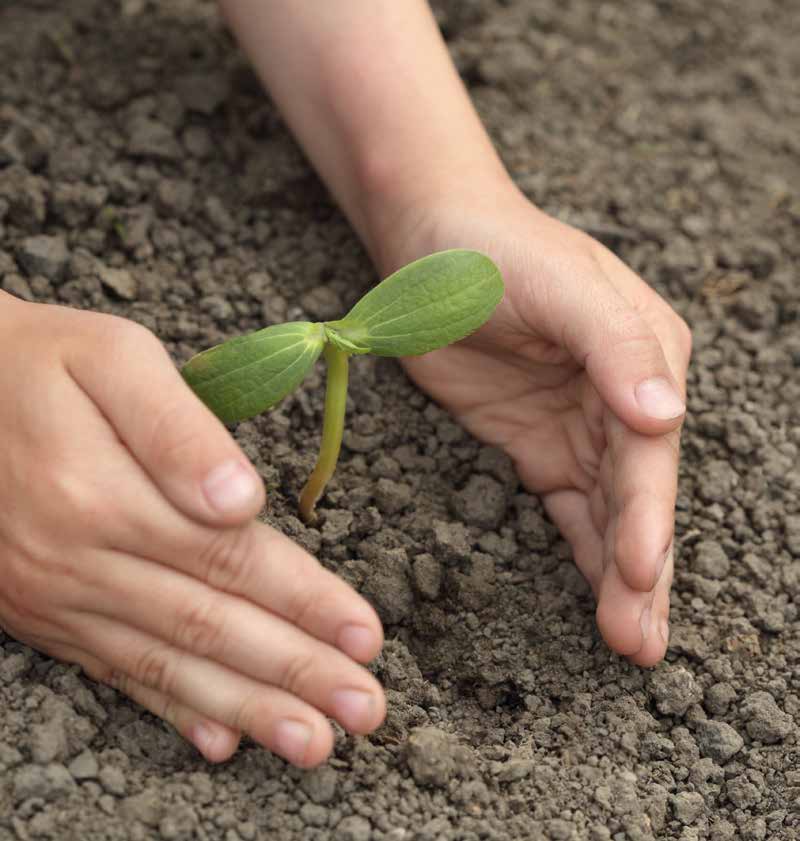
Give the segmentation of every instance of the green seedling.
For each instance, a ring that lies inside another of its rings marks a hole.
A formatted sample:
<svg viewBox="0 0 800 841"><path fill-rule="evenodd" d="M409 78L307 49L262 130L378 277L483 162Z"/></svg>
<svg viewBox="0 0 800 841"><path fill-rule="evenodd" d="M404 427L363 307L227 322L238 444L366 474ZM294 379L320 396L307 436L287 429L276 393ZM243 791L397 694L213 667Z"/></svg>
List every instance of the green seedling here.
<svg viewBox="0 0 800 841"><path fill-rule="evenodd" d="M398 270L367 293L343 319L324 323L292 322L271 326L211 348L193 357L182 369L183 377L204 403L226 424L250 418L272 407L298 387L321 354L328 365L322 440L317 463L299 498L300 513L305 522L314 522L314 508L335 470L341 446L346 405L349 356L369 353L392 357L420 355L462 339L486 322L503 296L504 288L498 268L485 256L474 251L452 250L429 255Z"/></svg>

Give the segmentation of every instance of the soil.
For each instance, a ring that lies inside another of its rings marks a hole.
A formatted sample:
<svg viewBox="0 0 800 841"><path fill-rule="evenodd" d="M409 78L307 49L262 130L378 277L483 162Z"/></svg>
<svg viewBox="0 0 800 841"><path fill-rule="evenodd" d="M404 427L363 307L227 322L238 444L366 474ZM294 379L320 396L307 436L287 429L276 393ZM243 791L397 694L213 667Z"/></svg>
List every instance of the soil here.
<svg viewBox="0 0 800 841"><path fill-rule="evenodd" d="M462 74L508 166L534 202L601 238L669 299L694 328L695 344L677 515L677 560L668 662L650 671L611 654L595 630L593 599L537 499L521 491L507 458L473 440L410 384L395 361L360 358L353 365L352 400L341 467L321 507L321 528L305 528L296 517L295 496L313 461L321 417L320 371L270 415L239 425L235 435L269 483L269 522L301 542L373 600L387 625L387 644L373 668L389 693L388 722L370 738L339 737L332 760L313 772L296 771L254 744L245 744L230 762L213 768L162 723L112 691L0 634L0 839L264 839L358 841L477 841L481 839L800 839L800 328L800 10L794 0L468 0L441 0L436 11ZM0 5L0 283L16 296L121 314L153 328L179 361L223 338L283 319L337 317L375 280L368 260L221 25L214 5L204 0L30 0Z"/></svg>

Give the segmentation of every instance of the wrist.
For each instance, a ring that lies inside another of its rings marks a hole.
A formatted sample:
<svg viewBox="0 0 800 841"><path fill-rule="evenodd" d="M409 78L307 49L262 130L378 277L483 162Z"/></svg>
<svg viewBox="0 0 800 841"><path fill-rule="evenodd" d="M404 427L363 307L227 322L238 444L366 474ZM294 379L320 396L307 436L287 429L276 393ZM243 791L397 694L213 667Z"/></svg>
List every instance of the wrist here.
<svg viewBox="0 0 800 841"><path fill-rule="evenodd" d="M529 208L533 208L519 190L497 157L471 163L445 164L430 171L417 171L412 177L398 167L374 163L366 170L362 188L363 219L366 227L359 232L381 276L385 276L408 262L436 250L460 246L453 232L463 228L468 216L479 217L492 214L512 203L524 202Z"/></svg>

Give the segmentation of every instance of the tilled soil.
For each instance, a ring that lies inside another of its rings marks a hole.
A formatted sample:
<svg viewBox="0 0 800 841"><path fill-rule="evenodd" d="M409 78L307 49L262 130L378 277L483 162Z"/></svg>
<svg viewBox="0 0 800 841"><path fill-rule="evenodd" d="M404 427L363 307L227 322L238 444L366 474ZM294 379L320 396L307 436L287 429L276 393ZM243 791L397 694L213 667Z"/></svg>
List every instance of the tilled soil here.
<svg viewBox="0 0 800 841"><path fill-rule="evenodd" d="M370 738L338 738L334 758L315 772L299 772L251 743L220 768L210 766L166 726L112 691L0 634L0 839L334 839L338 841L477 841L481 839L800 839L800 466L800 277L800 8L794 0L472 0L436 6L456 61L510 169L535 203L601 238L667 297L694 328L695 344L677 516L677 561L668 662L648 671L611 654L595 630L592 597L537 499L521 491L508 459L472 439L411 385L394 361L357 359L341 469L321 506L321 527L305 529L296 517L295 496L313 462L321 419L320 371L273 413L238 427L235 434L266 479L272 504L266 520L304 544L374 602L387 626L387 644L373 668L389 693L388 722ZM29 1L0 4L0 282L16 296L126 315L157 332L178 361L226 337L283 319L338 317L374 280L368 260L222 28L213 4L199 0Z"/></svg>

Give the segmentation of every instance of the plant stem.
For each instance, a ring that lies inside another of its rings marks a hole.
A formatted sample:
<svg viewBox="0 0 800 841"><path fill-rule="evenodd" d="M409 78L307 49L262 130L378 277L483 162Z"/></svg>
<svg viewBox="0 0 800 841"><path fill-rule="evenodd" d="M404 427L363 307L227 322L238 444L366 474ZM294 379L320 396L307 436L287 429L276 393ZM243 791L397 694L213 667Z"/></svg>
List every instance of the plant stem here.
<svg viewBox="0 0 800 841"><path fill-rule="evenodd" d="M316 519L314 508L335 470L340 451L344 426L348 379L348 354L328 342L323 351L327 365L327 378L322 439L317 463L300 496L299 504L300 514L304 522L311 523Z"/></svg>

